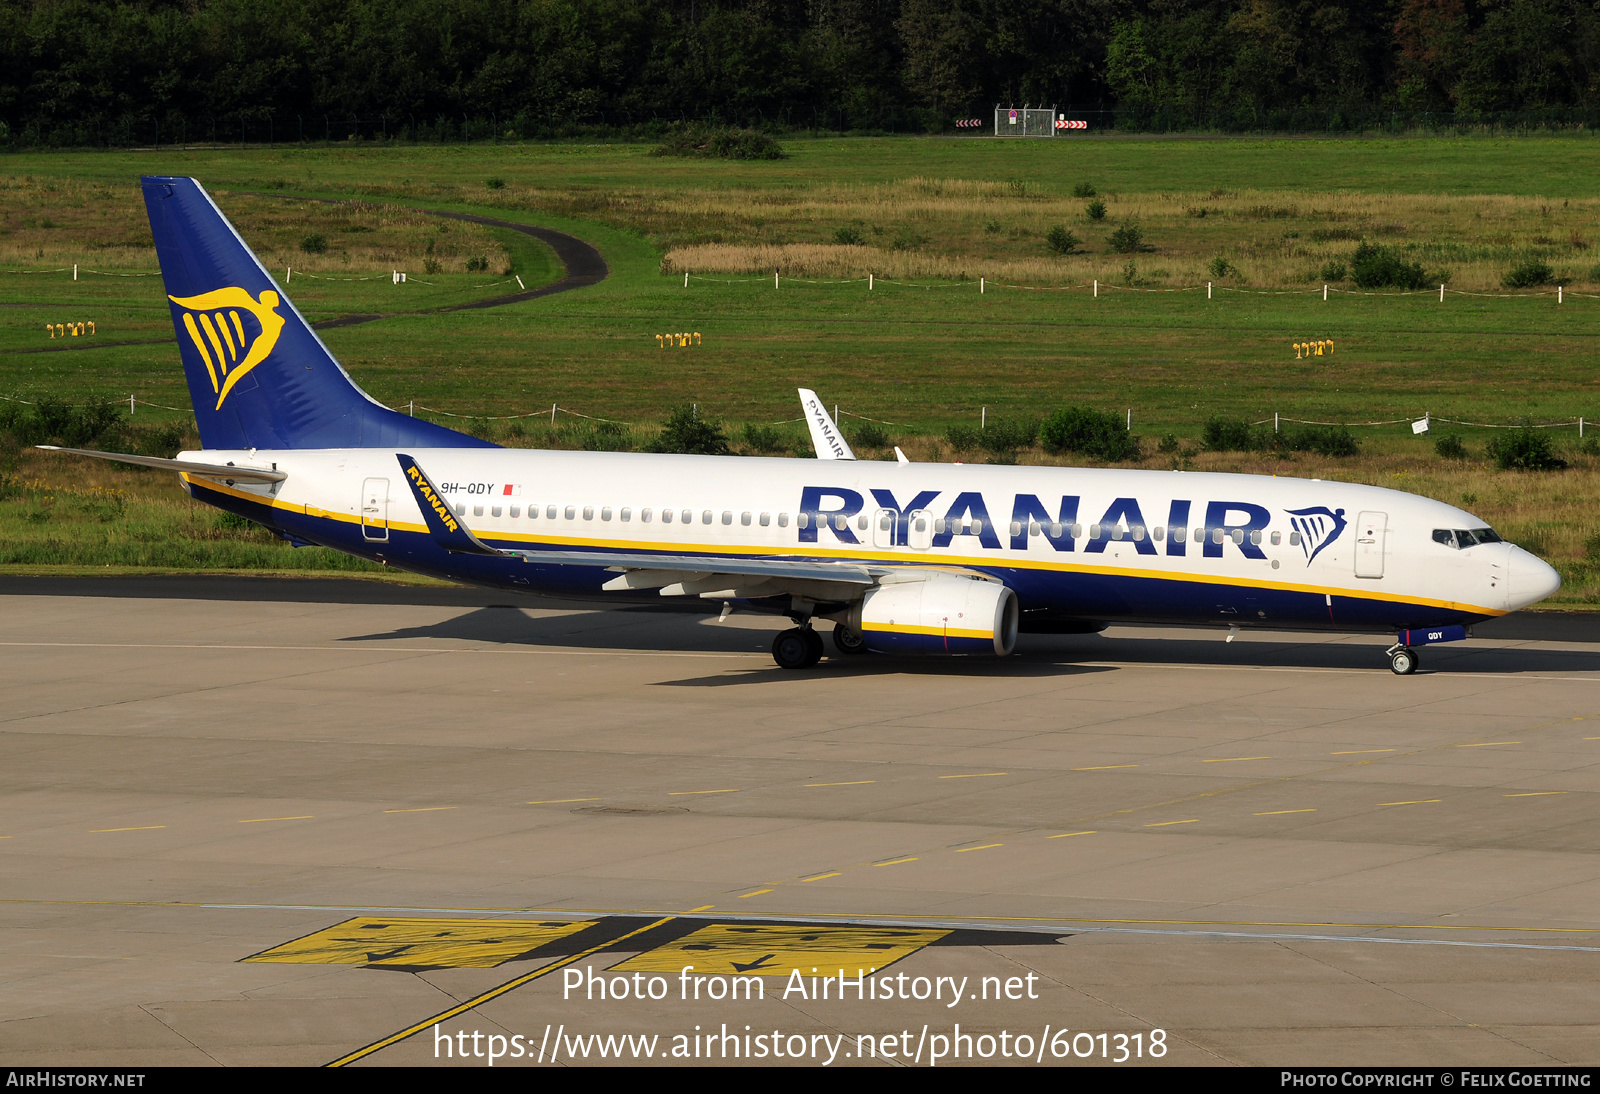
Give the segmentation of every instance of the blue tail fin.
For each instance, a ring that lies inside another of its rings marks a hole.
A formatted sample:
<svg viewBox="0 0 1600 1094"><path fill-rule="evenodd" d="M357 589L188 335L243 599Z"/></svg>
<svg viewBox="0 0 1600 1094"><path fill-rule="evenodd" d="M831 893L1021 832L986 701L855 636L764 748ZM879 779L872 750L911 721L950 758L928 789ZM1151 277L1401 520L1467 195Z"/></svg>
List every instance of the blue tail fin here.
<svg viewBox="0 0 1600 1094"><path fill-rule="evenodd" d="M357 387L198 183L194 179L145 177L142 187L203 447L210 449L493 447L488 442L387 409Z"/></svg>

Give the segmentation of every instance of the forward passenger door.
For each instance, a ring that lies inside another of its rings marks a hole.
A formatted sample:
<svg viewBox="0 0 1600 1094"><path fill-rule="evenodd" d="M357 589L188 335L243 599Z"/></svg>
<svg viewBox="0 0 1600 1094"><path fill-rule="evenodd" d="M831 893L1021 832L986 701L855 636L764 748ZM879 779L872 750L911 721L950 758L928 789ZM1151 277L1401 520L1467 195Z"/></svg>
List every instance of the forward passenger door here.
<svg viewBox="0 0 1600 1094"><path fill-rule="evenodd" d="M1359 578L1382 578L1384 574L1384 561L1387 515L1381 512L1363 512L1359 516L1356 529L1354 575Z"/></svg>

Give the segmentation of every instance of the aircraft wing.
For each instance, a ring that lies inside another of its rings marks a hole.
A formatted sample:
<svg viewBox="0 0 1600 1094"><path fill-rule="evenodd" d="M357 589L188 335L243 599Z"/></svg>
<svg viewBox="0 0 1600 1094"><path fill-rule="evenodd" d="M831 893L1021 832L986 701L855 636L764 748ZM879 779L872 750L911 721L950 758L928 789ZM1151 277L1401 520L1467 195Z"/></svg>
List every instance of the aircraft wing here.
<svg viewBox="0 0 1600 1094"><path fill-rule="evenodd" d="M503 552L521 556L529 563L599 566L624 572L625 577L639 576L637 580L622 585L617 578L607 587L624 588L652 587L656 575L691 573L701 575L715 574L733 577L752 576L838 582L868 586L876 582L875 568L853 564L777 558L757 558L704 554L661 554L642 552L575 552L515 549Z"/></svg>

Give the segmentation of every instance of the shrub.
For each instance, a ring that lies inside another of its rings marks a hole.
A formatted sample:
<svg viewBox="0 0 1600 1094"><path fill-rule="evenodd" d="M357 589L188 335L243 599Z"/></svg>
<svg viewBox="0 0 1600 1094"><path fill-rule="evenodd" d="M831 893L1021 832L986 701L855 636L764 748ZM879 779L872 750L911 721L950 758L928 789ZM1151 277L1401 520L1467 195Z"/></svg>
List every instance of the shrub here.
<svg viewBox="0 0 1600 1094"><path fill-rule="evenodd" d="M497 190L504 188L505 184L505 180L501 177L497 176L492 176L487 179L485 184L488 189Z"/></svg>
<svg viewBox="0 0 1600 1094"><path fill-rule="evenodd" d="M10 434L17 445L26 446L48 443L71 447L87 447L119 432L124 421L119 406L100 400L79 407L47 396L32 406L13 402L0 403L0 431Z"/></svg>
<svg viewBox="0 0 1600 1094"><path fill-rule="evenodd" d="M1113 252L1127 254L1135 253L1144 248L1142 231L1133 222L1128 222L1112 232L1108 238L1108 245Z"/></svg>
<svg viewBox="0 0 1600 1094"><path fill-rule="evenodd" d="M949 427L946 431L945 438L952 448L958 451L972 451L982 448L982 439L981 432L978 428L959 425Z"/></svg>
<svg viewBox="0 0 1600 1094"><path fill-rule="evenodd" d="M572 429L570 435L580 448L587 451L626 451L632 447L632 437L628 429L619 423L600 421L593 421Z"/></svg>
<svg viewBox="0 0 1600 1094"><path fill-rule="evenodd" d="M1554 280L1554 272L1547 263L1532 258L1513 267L1502 279L1502 286L1508 288L1529 288L1549 284Z"/></svg>
<svg viewBox="0 0 1600 1094"><path fill-rule="evenodd" d="M891 250L898 251L915 251L930 242L929 238L914 232L907 231L896 235L891 244Z"/></svg>
<svg viewBox="0 0 1600 1094"><path fill-rule="evenodd" d="M834 232L834 240L837 245L856 246L864 244L864 237L860 231L852 227L841 227Z"/></svg>
<svg viewBox="0 0 1600 1094"><path fill-rule="evenodd" d="M1209 271L1214 279L1221 279L1237 273L1237 269L1224 257L1220 255L1214 258L1209 265Z"/></svg>
<svg viewBox="0 0 1600 1094"><path fill-rule="evenodd" d="M1394 249L1363 242L1358 247L1351 261L1351 275L1358 286L1368 289L1392 286L1413 290L1420 289L1428 283L1421 264L1405 263Z"/></svg>
<svg viewBox="0 0 1600 1094"><path fill-rule="evenodd" d="M1060 225L1056 225L1049 230L1045 237L1046 246L1054 254L1061 256L1072 254L1076 249L1080 242L1073 234Z"/></svg>
<svg viewBox="0 0 1600 1094"><path fill-rule="evenodd" d="M486 256L476 256L468 259L466 263L466 269L470 272L485 272L488 268L488 260Z"/></svg>
<svg viewBox="0 0 1600 1094"><path fill-rule="evenodd" d="M1309 426L1284 434L1283 445L1293 451L1307 451L1331 458L1352 457L1359 454L1360 446L1358 441L1345 425L1333 426Z"/></svg>
<svg viewBox="0 0 1600 1094"><path fill-rule="evenodd" d="M1263 446L1261 439L1247 420L1214 416L1205 423L1202 433L1202 445L1206 450L1220 452L1236 452L1255 451Z"/></svg>
<svg viewBox="0 0 1600 1094"><path fill-rule="evenodd" d="M756 452L770 453L782 451L786 446L782 437L777 429L771 426L761 426L746 422L742 432L743 443Z"/></svg>
<svg viewBox="0 0 1600 1094"><path fill-rule="evenodd" d="M441 271L442 267L438 260L430 256L424 259L424 273L431 275L437 274Z"/></svg>
<svg viewBox="0 0 1600 1094"><path fill-rule="evenodd" d="M1168 432L1161 437L1157 447L1159 452L1166 454L1172 454L1178 452L1180 448L1180 443L1175 434Z"/></svg>
<svg viewBox="0 0 1600 1094"><path fill-rule="evenodd" d="M1345 279L1348 271L1345 263L1338 261L1329 261L1322 266L1318 273L1318 279L1324 282L1339 282Z"/></svg>
<svg viewBox="0 0 1600 1094"><path fill-rule="evenodd" d="M703 126L689 126L674 132L664 143L653 150L652 155L700 158L724 158L738 160L774 160L787 157L778 141L756 130L727 127L708 128Z"/></svg>
<svg viewBox="0 0 1600 1094"><path fill-rule="evenodd" d="M1104 202L1097 199L1089 203L1086 207L1086 214L1089 219L1093 221L1098 221L1104 219L1106 215L1106 206Z"/></svg>
<svg viewBox="0 0 1600 1094"><path fill-rule="evenodd" d="M1002 229L1002 225L996 220L992 219L984 225L984 230L986 234L998 234Z"/></svg>
<svg viewBox="0 0 1600 1094"><path fill-rule="evenodd" d="M1045 449L1053 454L1076 453L1108 461L1126 461L1141 458L1139 439L1125 429L1122 417L1114 412L1103 412L1081 407L1068 407L1054 412L1039 426L1038 436Z"/></svg>
<svg viewBox="0 0 1600 1094"><path fill-rule="evenodd" d="M1360 444L1345 426L1309 426L1275 433L1264 426L1254 426L1245 420L1216 416L1207 421L1202 434L1202 444L1207 450L1221 452L1275 451L1282 452L1310 452L1332 458L1350 457L1359 454Z"/></svg>
<svg viewBox="0 0 1600 1094"><path fill-rule="evenodd" d="M1439 437L1435 442L1435 450L1437 455L1445 459L1462 460L1468 458L1468 452L1459 434L1452 433Z"/></svg>
<svg viewBox="0 0 1600 1094"><path fill-rule="evenodd" d="M890 446L892 442L886 430L876 422L860 421L852 424L848 437L853 446L868 448L884 448Z"/></svg>
<svg viewBox="0 0 1600 1094"><path fill-rule="evenodd" d="M1038 437L1040 427L1038 422L1009 422L990 420L978 434L978 445L995 456L1014 453L1016 449L1033 445Z"/></svg>
<svg viewBox="0 0 1600 1094"><path fill-rule="evenodd" d="M328 247L327 240L323 234L313 232L303 237L299 245L301 251L308 254L322 254L326 252Z"/></svg>
<svg viewBox="0 0 1600 1094"><path fill-rule="evenodd" d="M715 455L727 455L730 450L722 429L714 423L698 418L697 411L692 407L680 406L673 409L659 436L647 447L647 451L658 453L681 453Z"/></svg>
<svg viewBox="0 0 1600 1094"><path fill-rule="evenodd" d="M1094 198L1097 194L1096 188L1091 184L1087 182L1081 182L1075 186L1072 192L1073 196L1079 198Z"/></svg>
<svg viewBox="0 0 1600 1094"><path fill-rule="evenodd" d="M1486 447L1487 454L1501 470L1518 470L1539 471L1564 469L1567 465L1565 461L1555 455L1550 435L1525 425L1517 430L1504 432L1490 439Z"/></svg>

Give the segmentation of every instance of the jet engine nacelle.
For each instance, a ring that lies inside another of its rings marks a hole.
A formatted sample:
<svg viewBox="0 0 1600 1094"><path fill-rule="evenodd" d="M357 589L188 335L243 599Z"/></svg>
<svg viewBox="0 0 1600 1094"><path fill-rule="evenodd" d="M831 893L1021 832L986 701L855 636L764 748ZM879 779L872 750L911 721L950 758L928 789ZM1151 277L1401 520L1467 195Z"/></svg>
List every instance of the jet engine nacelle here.
<svg viewBox="0 0 1600 1094"><path fill-rule="evenodd" d="M1015 591L997 581L957 574L939 574L910 580L888 581L869 589L861 602L850 611L849 625L861 635L868 649L879 653L1007 656L1013 649L1018 631L1019 608Z"/></svg>

